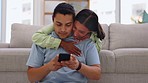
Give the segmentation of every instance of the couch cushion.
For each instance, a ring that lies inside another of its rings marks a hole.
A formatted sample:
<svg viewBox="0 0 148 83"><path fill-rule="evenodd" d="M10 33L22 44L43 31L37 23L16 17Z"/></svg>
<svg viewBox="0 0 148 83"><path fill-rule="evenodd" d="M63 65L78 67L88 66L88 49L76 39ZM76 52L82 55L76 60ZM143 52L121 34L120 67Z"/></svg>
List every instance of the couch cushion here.
<svg viewBox="0 0 148 83"><path fill-rule="evenodd" d="M147 38L148 34L148 23L142 24L121 24L113 23L115 24L111 24L109 27L110 37L110 49L113 50L119 48L148 48L148 36Z"/></svg>
<svg viewBox="0 0 148 83"><path fill-rule="evenodd" d="M27 25L23 24L19 24L15 23L16 24L12 24L11 36L10 47L15 48L30 48L32 44L32 37L33 33L35 33L41 26Z"/></svg>
<svg viewBox="0 0 148 83"><path fill-rule="evenodd" d="M109 49L109 41L108 37L109 39L108 34L109 36L108 31L108 25L106 24L101 24L102 27L105 33L105 38L102 42L102 49L107 49L105 50Z"/></svg>
<svg viewBox="0 0 148 83"><path fill-rule="evenodd" d="M30 82L29 82L26 71L24 72L0 72L0 82L3 83L32 83Z"/></svg>
<svg viewBox="0 0 148 83"><path fill-rule="evenodd" d="M141 73L145 74L143 73L147 74L146 73L148 74L148 48L121 48L123 49L118 49L113 51L115 55L116 59L116 68L115 68L117 73Z"/></svg>
<svg viewBox="0 0 148 83"><path fill-rule="evenodd" d="M27 69L26 63L30 52L31 48L1 48L0 51L0 72L3 71L8 71L6 72L11 71L26 71Z"/></svg>

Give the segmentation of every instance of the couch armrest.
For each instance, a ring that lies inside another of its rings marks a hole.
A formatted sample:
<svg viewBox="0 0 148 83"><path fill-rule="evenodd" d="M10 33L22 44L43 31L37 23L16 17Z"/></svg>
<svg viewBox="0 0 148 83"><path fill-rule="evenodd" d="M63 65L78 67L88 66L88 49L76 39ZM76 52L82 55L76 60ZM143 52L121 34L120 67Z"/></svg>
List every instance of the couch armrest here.
<svg viewBox="0 0 148 83"><path fill-rule="evenodd" d="M8 43L0 43L0 48L9 48L10 44Z"/></svg>
<svg viewBox="0 0 148 83"><path fill-rule="evenodd" d="M115 56L113 52L114 51L108 50L101 50L99 54L100 54L101 67L102 69L100 70L104 73L111 73L115 72Z"/></svg>

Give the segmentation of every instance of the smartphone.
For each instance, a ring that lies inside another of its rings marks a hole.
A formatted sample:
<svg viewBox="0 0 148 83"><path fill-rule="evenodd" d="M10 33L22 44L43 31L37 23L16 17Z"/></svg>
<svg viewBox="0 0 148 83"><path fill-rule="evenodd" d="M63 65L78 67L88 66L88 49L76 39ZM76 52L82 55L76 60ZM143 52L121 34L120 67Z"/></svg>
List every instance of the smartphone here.
<svg viewBox="0 0 148 83"><path fill-rule="evenodd" d="M71 60L70 59L70 54L66 53L60 53L59 56L58 62L65 61Z"/></svg>

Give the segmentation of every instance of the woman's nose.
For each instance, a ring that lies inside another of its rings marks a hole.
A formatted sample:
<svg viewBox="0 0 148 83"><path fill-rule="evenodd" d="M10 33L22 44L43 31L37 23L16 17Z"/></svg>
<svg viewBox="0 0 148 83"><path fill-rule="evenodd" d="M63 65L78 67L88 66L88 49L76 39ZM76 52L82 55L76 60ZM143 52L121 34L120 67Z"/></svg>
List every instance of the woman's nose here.
<svg viewBox="0 0 148 83"><path fill-rule="evenodd" d="M74 36L77 36L78 35L78 31L76 30L74 30Z"/></svg>

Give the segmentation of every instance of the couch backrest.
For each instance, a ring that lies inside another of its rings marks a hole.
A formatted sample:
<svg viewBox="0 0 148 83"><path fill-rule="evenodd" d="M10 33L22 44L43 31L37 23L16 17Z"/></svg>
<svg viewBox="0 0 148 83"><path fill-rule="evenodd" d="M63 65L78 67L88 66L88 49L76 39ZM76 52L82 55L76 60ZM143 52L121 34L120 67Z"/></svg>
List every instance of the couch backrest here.
<svg viewBox="0 0 148 83"><path fill-rule="evenodd" d="M32 44L32 37L33 33L34 33L40 28L42 27L40 26L28 25L15 23L13 25L12 23L11 30L11 34L10 47L13 48L30 48Z"/></svg>
<svg viewBox="0 0 148 83"><path fill-rule="evenodd" d="M115 24L111 24L109 27L109 32L110 32L109 34L110 38L109 43L110 41L109 49L112 50L119 48L148 48L148 23L142 24L121 24L113 23Z"/></svg>
<svg viewBox="0 0 148 83"><path fill-rule="evenodd" d="M107 24L101 24L102 27L104 32L105 32L105 38L102 42L102 49L107 49L105 50L109 49L109 39L108 34L109 36L108 32L109 30L107 29L109 29Z"/></svg>

